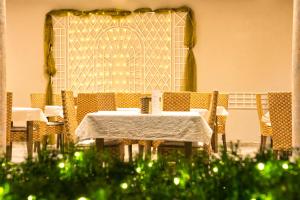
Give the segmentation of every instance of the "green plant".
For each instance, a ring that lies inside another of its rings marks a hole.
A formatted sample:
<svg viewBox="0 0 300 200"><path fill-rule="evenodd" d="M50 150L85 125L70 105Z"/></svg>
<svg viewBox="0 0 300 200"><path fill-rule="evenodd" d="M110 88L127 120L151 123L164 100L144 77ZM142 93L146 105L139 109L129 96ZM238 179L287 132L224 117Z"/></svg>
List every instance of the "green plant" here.
<svg viewBox="0 0 300 200"><path fill-rule="evenodd" d="M65 154L46 151L41 153L37 159L18 164L6 162L3 157L0 161L0 199L51 199L77 199L82 200L93 199L198 199L297 199L300 195L300 159L293 162L279 160L275 160L271 152L266 152L262 154L258 154L254 157L241 157L234 147L230 153L222 153L220 157L209 157L201 151L190 160L186 160L182 155L175 155L159 159L154 161L138 159L131 163L122 162L111 158L107 155L101 156L93 150L79 151L75 149Z"/></svg>

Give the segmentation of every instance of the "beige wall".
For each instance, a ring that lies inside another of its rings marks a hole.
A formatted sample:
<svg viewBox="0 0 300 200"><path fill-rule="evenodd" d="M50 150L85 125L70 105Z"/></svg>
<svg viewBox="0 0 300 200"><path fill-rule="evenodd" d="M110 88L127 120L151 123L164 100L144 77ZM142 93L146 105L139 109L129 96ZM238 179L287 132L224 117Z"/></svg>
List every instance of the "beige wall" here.
<svg viewBox="0 0 300 200"><path fill-rule="evenodd" d="M198 89L207 91L215 89L227 92L257 92L291 90L291 42L292 20L292 0L172 0L166 1L154 0L46 0L7 0L8 49L7 64L7 86L9 90L14 92L14 106L29 106L29 93L34 92L44 92L46 83L43 73L43 26L45 13L53 9L68 8L82 9L109 8L116 8L132 10L141 7L150 7L154 9L162 7L176 7L184 5L190 6L194 10L197 23L197 32L198 42L195 48L195 53L198 69ZM239 139L246 142L259 141L256 111L232 110L228 122L228 138L234 140Z"/></svg>

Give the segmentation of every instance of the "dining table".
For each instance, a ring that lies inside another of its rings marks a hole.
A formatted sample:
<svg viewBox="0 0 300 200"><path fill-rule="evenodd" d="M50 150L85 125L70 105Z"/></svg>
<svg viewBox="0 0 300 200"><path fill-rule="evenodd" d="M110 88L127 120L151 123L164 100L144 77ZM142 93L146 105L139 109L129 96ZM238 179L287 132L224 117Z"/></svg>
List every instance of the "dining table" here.
<svg viewBox="0 0 300 200"><path fill-rule="evenodd" d="M201 142L204 144L209 144L211 140L212 131L205 119L203 115L197 112L169 112L163 111L158 114L141 114L139 110L119 110L115 111L101 111L87 114L76 129L76 136L81 140L92 139L90 138L96 139L96 143L98 151L103 151L104 145L104 139L123 139L152 141L157 140L180 141L185 143L186 156L190 157L192 149L192 142Z"/></svg>
<svg viewBox="0 0 300 200"><path fill-rule="evenodd" d="M42 121L47 123L48 121L42 110L40 108L22 107L13 107L12 110L12 118L13 126L16 127L26 127L27 148L28 158L32 158L33 152L33 133L34 129L33 124L34 121Z"/></svg>

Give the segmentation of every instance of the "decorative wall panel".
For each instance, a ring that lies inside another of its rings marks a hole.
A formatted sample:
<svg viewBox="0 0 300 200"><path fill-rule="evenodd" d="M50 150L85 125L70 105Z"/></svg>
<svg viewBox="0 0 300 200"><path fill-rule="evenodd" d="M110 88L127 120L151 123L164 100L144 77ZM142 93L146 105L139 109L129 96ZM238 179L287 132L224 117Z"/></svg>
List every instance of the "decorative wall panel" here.
<svg viewBox="0 0 300 200"><path fill-rule="evenodd" d="M184 69L187 50L184 46L184 31L186 16L186 12L172 12L169 14L157 14L153 12L134 14L121 18L113 18L107 15L91 15L87 17L80 17L69 14L67 17L53 17L54 39L54 55L57 69L57 73L53 79L54 92L58 93L63 89L67 89L72 90L76 93L83 92L114 92L118 91L127 92L150 92L154 89L159 89L165 91L178 91L183 89L184 79Z"/></svg>

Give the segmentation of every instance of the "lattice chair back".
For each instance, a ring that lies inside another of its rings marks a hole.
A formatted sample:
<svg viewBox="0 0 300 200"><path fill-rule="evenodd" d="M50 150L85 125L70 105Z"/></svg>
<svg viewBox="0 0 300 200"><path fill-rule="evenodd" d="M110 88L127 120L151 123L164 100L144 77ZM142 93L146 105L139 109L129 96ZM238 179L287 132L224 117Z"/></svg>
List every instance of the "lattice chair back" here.
<svg viewBox="0 0 300 200"><path fill-rule="evenodd" d="M217 116L218 128L218 133L225 134L225 132L227 116ZM218 97L218 106L222 106L227 110L228 110L229 100L229 94L219 94Z"/></svg>
<svg viewBox="0 0 300 200"><path fill-rule="evenodd" d="M189 111L190 109L190 93L188 92L164 92L163 95L163 111Z"/></svg>
<svg viewBox="0 0 300 200"><path fill-rule="evenodd" d="M44 110L46 103L46 95L43 93L34 93L30 95L31 97L31 107L35 108L39 108L43 110Z"/></svg>
<svg viewBox="0 0 300 200"><path fill-rule="evenodd" d="M272 135L272 131L271 127L266 125L266 123L262 121L262 118L264 114L264 110L262 104L262 95L260 94L256 94L256 101L258 117L259 122L260 126L260 129L261 135L266 136L270 136Z"/></svg>
<svg viewBox="0 0 300 200"><path fill-rule="evenodd" d="M13 93L11 92L7 92L7 98L6 96L7 100L7 114L6 118L7 116L6 123L6 141L8 145L12 140L11 137L11 129L12 113L12 105Z"/></svg>
<svg viewBox="0 0 300 200"><path fill-rule="evenodd" d="M79 93L77 97L77 122L80 123L85 116L86 114L99 111L99 103L98 94L96 93Z"/></svg>
<svg viewBox="0 0 300 200"><path fill-rule="evenodd" d="M143 93L142 92L141 97L152 97L152 94L150 93Z"/></svg>
<svg viewBox="0 0 300 200"><path fill-rule="evenodd" d="M116 107L119 108L141 108L141 100L142 94L140 93L116 93Z"/></svg>
<svg viewBox="0 0 300 200"><path fill-rule="evenodd" d="M64 116L65 132L65 139L67 143L72 143L76 142L75 139L75 131L78 125L76 117L76 113L74 101L73 92L71 91L61 91L62 97L63 112Z"/></svg>
<svg viewBox="0 0 300 200"><path fill-rule="evenodd" d="M99 109L97 110L102 111L115 111L116 109L116 102L115 93L97 93L99 101Z"/></svg>
<svg viewBox="0 0 300 200"><path fill-rule="evenodd" d="M226 94L222 93L224 94L219 94L218 97L218 106L223 106L226 110L228 109L229 101L229 94Z"/></svg>
<svg viewBox="0 0 300 200"><path fill-rule="evenodd" d="M211 93L192 92L191 93L190 108L194 108L209 109L211 100Z"/></svg>
<svg viewBox="0 0 300 200"><path fill-rule="evenodd" d="M209 111L208 122L209 125L212 130L215 130L216 124L216 119L217 119L216 117L218 101L218 95L219 95L218 91L213 91L212 94L211 98L211 102Z"/></svg>
<svg viewBox="0 0 300 200"><path fill-rule="evenodd" d="M291 150L292 146L292 94L288 92L283 92L279 93L268 93L269 108L271 124L272 124L272 129L273 149L276 150L285 150L283 151Z"/></svg>

